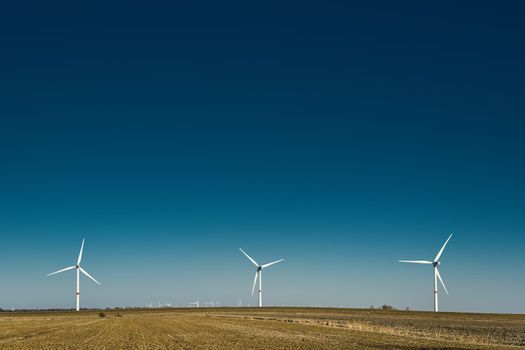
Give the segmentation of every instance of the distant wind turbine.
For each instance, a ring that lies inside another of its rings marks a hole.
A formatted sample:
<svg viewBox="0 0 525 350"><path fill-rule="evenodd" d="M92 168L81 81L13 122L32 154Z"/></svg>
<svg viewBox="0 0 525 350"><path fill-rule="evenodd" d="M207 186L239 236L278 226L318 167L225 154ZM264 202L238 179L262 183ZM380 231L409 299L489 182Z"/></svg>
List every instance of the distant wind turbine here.
<svg viewBox="0 0 525 350"><path fill-rule="evenodd" d="M69 270L76 269L76 311L80 311L80 272L81 272L92 280L99 285L102 285L98 281L93 278L89 273L80 266L83 250L85 239L83 239L82 242L79 255L77 261L76 265L65 268L49 274L46 276L49 276L63 272Z"/></svg>
<svg viewBox="0 0 525 350"><path fill-rule="evenodd" d="M259 281L258 302L258 306L262 308L262 270L270 266L285 260L281 259L270 263L260 265L252 258L245 252L240 248L239 248L242 253L255 265L257 269L256 270L254 281L252 289L252 295L253 295L257 281L258 279Z"/></svg>
<svg viewBox="0 0 525 350"><path fill-rule="evenodd" d="M417 260L399 260L399 262L405 263L424 264L428 264L433 265L434 271L434 312L439 312L438 301L438 278L448 296L448 291L439 272L438 267L441 264L439 260L445 248L452 236L452 233L446 241L438 253L433 261Z"/></svg>

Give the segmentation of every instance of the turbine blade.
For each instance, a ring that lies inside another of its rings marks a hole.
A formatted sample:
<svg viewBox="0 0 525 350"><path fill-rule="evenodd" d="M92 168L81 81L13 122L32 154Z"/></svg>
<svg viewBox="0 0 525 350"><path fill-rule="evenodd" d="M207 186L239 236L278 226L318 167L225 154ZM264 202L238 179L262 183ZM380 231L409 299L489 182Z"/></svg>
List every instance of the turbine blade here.
<svg viewBox="0 0 525 350"><path fill-rule="evenodd" d="M447 289L445 285L439 272L438 268L436 268L436 273L438 278L442 285L444 289L448 296L448 294L449 294Z"/></svg>
<svg viewBox="0 0 525 350"><path fill-rule="evenodd" d="M80 271L95 282L96 283L99 285L101 285L97 280L93 278L90 274L81 267L79 267Z"/></svg>
<svg viewBox="0 0 525 350"><path fill-rule="evenodd" d="M447 244L451 238L452 236L452 234L451 234L446 241L436 256L435 260L434 258L434 262L440 261L439 260Z"/></svg>
<svg viewBox="0 0 525 350"><path fill-rule="evenodd" d="M83 250L85 239L83 239L82 242L78 258L77 263L77 265L79 265L81 261L82 257Z"/></svg>
<svg viewBox="0 0 525 350"><path fill-rule="evenodd" d="M49 276L63 272L69 270L76 268L76 266L69 266L71 267L67 267L63 269L59 270L49 274L46 275Z"/></svg>
<svg viewBox="0 0 525 350"><path fill-rule="evenodd" d="M257 267L259 267L258 263L246 253L240 248L239 248L242 253Z"/></svg>
<svg viewBox="0 0 525 350"><path fill-rule="evenodd" d="M432 262L431 261L415 260L398 260L398 262L405 263L423 264L432 264Z"/></svg>
<svg viewBox="0 0 525 350"><path fill-rule="evenodd" d="M256 271L254 281L252 289L252 296L253 296L257 280L259 273L257 272Z"/></svg>
<svg viewBox="0 0 525 350"><path fill-rule="evenodd" d="M275 264L285 260L286 259L281 259L267 264L265 264L261 266L263 269Z"/></svg>

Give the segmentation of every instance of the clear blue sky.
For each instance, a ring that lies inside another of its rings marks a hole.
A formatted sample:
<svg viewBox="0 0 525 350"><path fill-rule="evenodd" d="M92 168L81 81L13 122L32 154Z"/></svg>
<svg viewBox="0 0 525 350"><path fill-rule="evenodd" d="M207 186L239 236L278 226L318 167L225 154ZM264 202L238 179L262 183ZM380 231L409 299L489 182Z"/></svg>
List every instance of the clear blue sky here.
<svg viewBox="0 0 525 350"><path fill-rule="evenodd" d="M219 300L224 304L256 304L250 293L254 269L238 250L240 246L260 262L287 259L264 274L265 304L364 306L384 304L432 310L432 271L429 267L397 264L397 258L432 259L450 232L455 234L443 256L442 273L451 295L441 297L441 309L451 311L525 312L525 269L524 100L525 63L523 5L516 3L407 3L376 2L366 5L303 2L157 4L128 2L5 4L0 15L0 307L73 307L74 272L46 278L45 274L75 262L82 237L87 238L83 265L103 286L82 279L82 305L99 307L166 302L182 305L194 300Z"/></svg>

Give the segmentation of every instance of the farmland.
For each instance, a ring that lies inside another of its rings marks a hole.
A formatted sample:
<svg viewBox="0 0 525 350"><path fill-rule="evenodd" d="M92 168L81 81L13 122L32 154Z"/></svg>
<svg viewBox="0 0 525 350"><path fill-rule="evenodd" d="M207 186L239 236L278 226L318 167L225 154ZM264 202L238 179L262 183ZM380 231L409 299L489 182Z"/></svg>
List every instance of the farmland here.
<svg viewBox="0 0 525 350"><path fill-rule="evenodd" d="M172 309L108 311L101 318L98 312L80 312L0 313L0 349L228 349L514 349L525 348L525 315L506 315L417 312L341 309L269 308L259 309L242 308Z"/></svg>

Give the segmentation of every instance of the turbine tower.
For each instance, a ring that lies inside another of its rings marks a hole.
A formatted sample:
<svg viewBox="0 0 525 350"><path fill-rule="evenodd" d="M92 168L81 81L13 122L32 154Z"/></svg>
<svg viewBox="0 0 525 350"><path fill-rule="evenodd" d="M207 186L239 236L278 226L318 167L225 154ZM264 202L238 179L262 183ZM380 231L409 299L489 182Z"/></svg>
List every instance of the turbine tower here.
<svg viewBox="0 0 525 350"><path fill-rule="evenodd" d="M448 296L448 291L439 272L438 267L441 264L439 260L447 244L453 235L451 234L441 248L433 261L419 260L399 260L399 262L405 263L424 264L428 264L433 265L434 273L434 312L439 312L438 297L438 278Z"/></svg>
<svg viewBox="0 0 525 350"><path fill-rule="evenodd" d="M256 271L253 285L252 290L252 297L254 292L257 281L258 279L259 281L258 302L258 306L262 308L262 270L270 266L285 260L283 259L282 259L269 263L262 265L260 265L252 258L245 252L240 248L239 248L242 253L256 266Z"/></svg>
<svg viewBox="0 0 525 350"><path fill-rule="evenodd" d="M85 270L80 266L80 262L81 264L83 250L85 239L83 239L82 242L79 255L75 266L70 266L52 273L51 273L46 276L49 276L73 269L76 269L76 311L80 311L80 272L81 272L92 280L99 285L101 284L96 280Z"/></svg>

